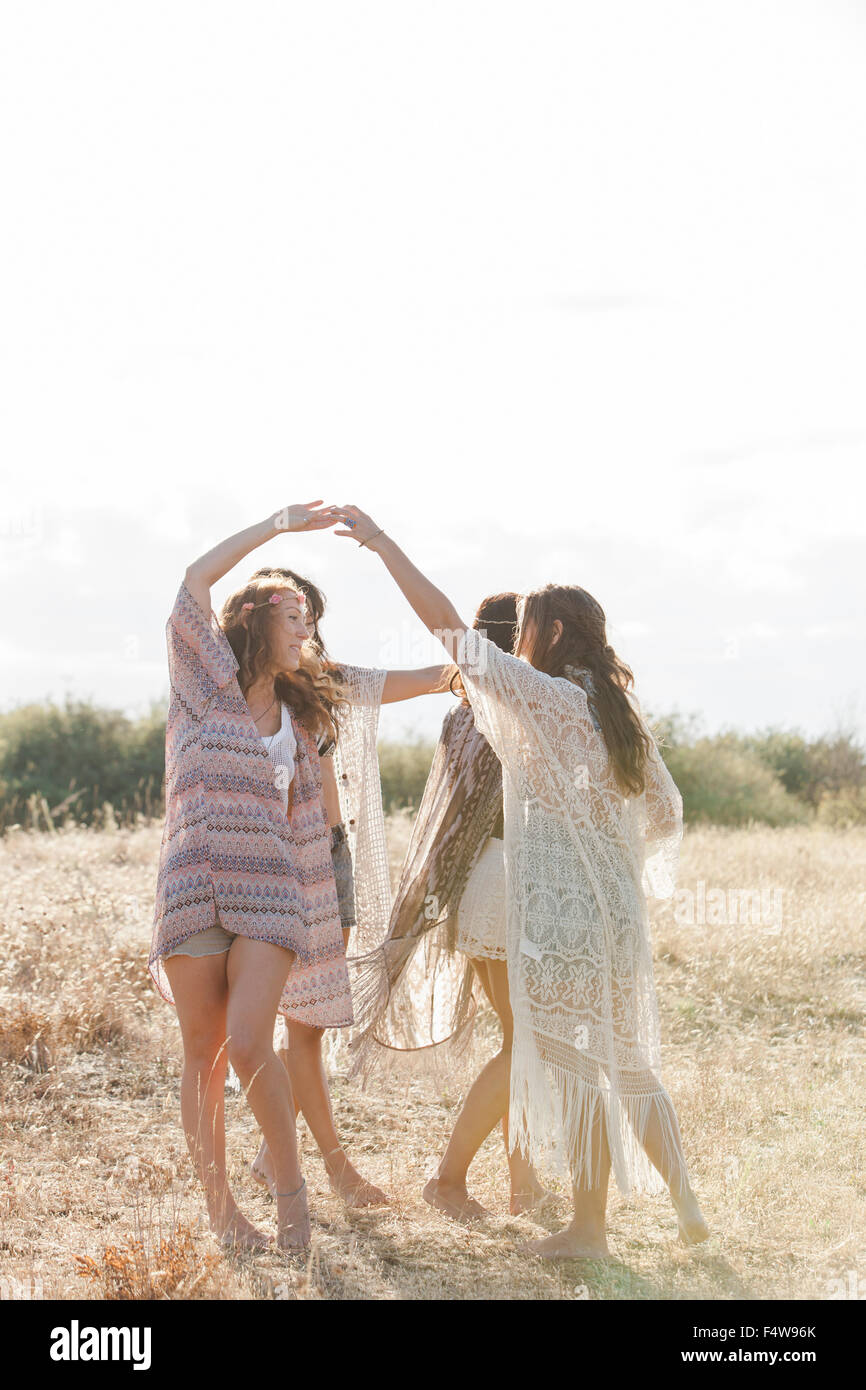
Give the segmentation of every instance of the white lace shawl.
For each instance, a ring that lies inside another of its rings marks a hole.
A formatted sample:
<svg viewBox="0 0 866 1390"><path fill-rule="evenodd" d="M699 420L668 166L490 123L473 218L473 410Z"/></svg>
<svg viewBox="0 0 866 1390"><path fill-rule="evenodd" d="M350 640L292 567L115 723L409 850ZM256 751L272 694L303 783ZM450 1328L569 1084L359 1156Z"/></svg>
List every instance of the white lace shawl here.
<svg viewBox="0 0 866 1390"><path fill-rule="evenodd" d="M659 1078L660 1042L645 893L668 897L673 891L681 824L681 799L653 741L647 793L626 799L614 783L603 738L594 726L584 690L564 677L551 678L469 629L461 640L458 663L477 723L503 764L509 986L514 1017L509 1140L537 1163L551 1160L583 1187L596 1184L604 1124L614 1173L620 1190L660 1191L664 1184L641 1146L649 1127L670 1174L680 1172L675 1113Z"/></svg>
<svg viewBox="0 0 866 1390"><path fill-rule="evenodd" d="M357 924L350 939L350 954L360 956L380 946L387 932L391 911L391 892L377 747L378 726L386 671L352 666L340 666L341 688L350 705L342 714L334 758L341 813L353 862L356 915Z"/></svg>
<svg viewBox="0 0 866 1390"><path fill-rule="evenodd" d="M351 961L354 956L363 956L380 946L388 930L391 911L391 892L377 747L378 723L387 671L351 666L340 666L340 686L349 706L341 712L339 734L333 756L341 813L353 864L356 922L349 941L350 982L353 975ZM327 1054L329 1065L340 1066L351 1030L329 1030ZM276 1022L274 1046L286 1047L289 1041L281 1015Z"/></svg>

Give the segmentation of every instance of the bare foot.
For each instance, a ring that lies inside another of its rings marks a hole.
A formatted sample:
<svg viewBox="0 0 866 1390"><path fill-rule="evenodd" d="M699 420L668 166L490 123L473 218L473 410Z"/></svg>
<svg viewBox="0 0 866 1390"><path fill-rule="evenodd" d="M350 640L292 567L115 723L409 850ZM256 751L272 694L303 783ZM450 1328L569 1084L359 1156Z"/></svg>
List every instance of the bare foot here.
<svg viewBox="0 0 866 1390"><path fill-rule="evenodd" d="M601 1260L609 1258L610 1254L604 1234L592 1235L567 1228L562 1231L540 1240L528 1242L526 1248L531 1252L543 1258L552 1260L583 1259Z"/></svg>
<svg viewBox="0 0 866 1390"><path fill-rule="evenodd" d="M685 1194L675 1196L671 1191L671 1197L678 1215L679 1237L682 1242L689 1245L699 1244L709 1238L710 1231L703 1217L694 1192L689 1189Z"/></svg>
<svg viewBox="0 0 866 1390"><path fill-rule="evenodd" d="M450 1186L435 1176L429 1180L422 1192L424 1200L437 1209L456 1221L466 1222L486 1218L489 1214L483 1206L469 1196L465 1186Z"/></svg>
<svg viewBox="0 0 866 1390"><path fill-rule="evenodd" d="M263 1251L272 1245L273 1238L255 1226L236 1209L234 1214L221 1226L212 1223L212 1230L217 1237L221 1246L227 1249L250 1251Z"/></svg>
<svg viewBox="0 0 866 1390"><path fill-rule="evenodd" d="M326 1171L332 1189L351 1209L390 1204L387 1197L378 1187L364 1179L354 1167L342 1148L334 1151L325 1158Z"/></svg>
<svg viewBox="0 0 866 1390"><path fill-rule="evenodd" d="M529 1188L511 1192L509 1210L512 1215L519 1215L541 1210L544 1205L555 1198L554 1193L537 1184Z"/></svg>
<svg viewBox="0 0 866 1390"><path fill-rule="evenodd" d="M280 1250L290 1253L296 1253L309 1248L311 1236L306 1184L303 1179L300 1189L290 1194L276 1194L278 1210L278 1223L277 1246Z"/></svg>
<svg viewBox="0 0 866 1390"><path fill-rule="evenodd" d="M256 1182L265 1187L273 1199L276 1192L273 1174L270 1168L269 1157L267 1153L263 1163L258 1155L250 1166L250 1171Z"/></svg>

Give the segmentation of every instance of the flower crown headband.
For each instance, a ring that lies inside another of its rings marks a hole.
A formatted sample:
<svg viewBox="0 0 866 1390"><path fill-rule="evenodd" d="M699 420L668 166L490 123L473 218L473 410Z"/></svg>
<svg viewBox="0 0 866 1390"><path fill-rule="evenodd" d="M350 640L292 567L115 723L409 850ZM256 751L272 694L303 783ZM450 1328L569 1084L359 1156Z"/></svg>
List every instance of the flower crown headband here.
<svg viewBox="0 0 866 1390"><path fill-rule="evenodd" d="M279 604L283 599L283 594L277 593L273 593L268 600L258 604L251 602L244 603L241 608L241 612L250 612L262 607ZM306 604L306 596L300 592L294 591L289 591L293 593L300 607L304 608Z"/></svg>

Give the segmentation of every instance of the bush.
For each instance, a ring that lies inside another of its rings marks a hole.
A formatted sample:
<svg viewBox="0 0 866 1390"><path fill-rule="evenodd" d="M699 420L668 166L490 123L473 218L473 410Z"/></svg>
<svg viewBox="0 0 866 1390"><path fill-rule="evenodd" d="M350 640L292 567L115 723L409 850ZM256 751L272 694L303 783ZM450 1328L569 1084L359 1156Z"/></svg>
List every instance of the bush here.
<svg viewBox="0 0 866 1390"><path fill-rule="evenodd" d="M134 722L118 711L101 709L85 701L67 701L64 706L30 704L0 716L0 824L4 828L18 819L33 824L59 823L66 817L89 824L103 822L107 802L121 821L129 824L138 814L159 815L162 811L165 722L163 710L155 705L145 717Z"/></svg>
<svg viewBox="0 0 866 1390"><path fill-rule="evenodd" d="M676 712L661 716L645 715L650 728L659 745L665 751L671 748L693 745L700 736L700 717L694 714L686 715Z"/></svg>
<svg viewBox="0 0 866 1390"><path fill-rule="evenodd" d="M810 746L803 736L795 732L768 730L762 733L742 740L744 749L756 755L778 778L785 790L794 796L807 800L812 800L809 794L814 784L814 765Z"/></svg>
<svg viewBox="0 0 866 1390"><path fill-rule="evenodd" d="M842 829L857 826L866 825L866 788L861 787L842 790L825 792L817 808L817 819L819 823L834 828Z"/></svg>
<svg viewBox="0 0 866 1390"><path fill-rule="evenodd" d="M64 705L30 704L0 715L0 832L15 822L46 830L68 819L91 825L129 825L140 816L162 816L165 720L163 706L154 705L146 715L133 721L118 711L101 709L88 702L68 700ZM779 827L817 818L822 824L843 826L866 824L866 752L853 733L843 730L811 741L796 731L768 729L749 736L730 731L710 737L701 735L698 717L673 713L652 722L664 757L682 793L686 821L733 825L756 821ZM402 742L384 741L378 745L385 812L417 811L432 761L435 742L418 737Z"/></svg>
<svg viewBox="0 0 866 1390"><path fill-rule="evenodd" d="M834 795L846 791L866 788L866 753L851 731L839 731L832 735L809 741L797 732L767 730L760 734L741 740L742 746L754 752L776 774L787 791L816 808L828 794Z"/></svg>
<svg viewBox="0 0 866 1390"><path fill-rule="evenodd" d="M725 825L739 825L753 821L779 826L802 823L811 817L808 807L787 791L779 778L755 753L745 750L734 740L702 738L691 745L665 746L662 751L667 765L683 797L685 821Z"/></svg>
<svg viewBox="0 0 866 1390"><path fill-rule="evenodd" d="M417 810L431 766L435 744L417 738L405 743L381 742L378 747L383 799L386 814L405 809Z"/></svg>
<svg viewBox="0 0 866 1390"><path fill-rule="evenodd" d="M809 798L818 805L828 794L833 795L850 792L866 792L866 754L862 746L850 732L840 732L817 740L810 747L813 783Z"/></svg>

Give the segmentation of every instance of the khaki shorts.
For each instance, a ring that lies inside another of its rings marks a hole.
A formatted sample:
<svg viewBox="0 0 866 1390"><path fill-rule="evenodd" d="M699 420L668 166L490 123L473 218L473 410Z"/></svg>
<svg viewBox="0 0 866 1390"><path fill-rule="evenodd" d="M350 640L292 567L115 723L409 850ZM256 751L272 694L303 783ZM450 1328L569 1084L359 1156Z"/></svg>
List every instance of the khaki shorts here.
<svg viewBox="0 0 866 1390"><path fill-rule="evenodd" d="M178 955L201 957L223 953L229 950L237 935L227 931L220 925L218 915L216 924L189 937L171 952L166 953L165 959Z"/></svg>
<svg viewBox="0 0 866 1390"><path fill-rule="evenodd" d="M337 892L341 926L344 931L356 925L356 916L352 860L347 841L344 826L339 824L331 828L331 854Z"/></svg>

